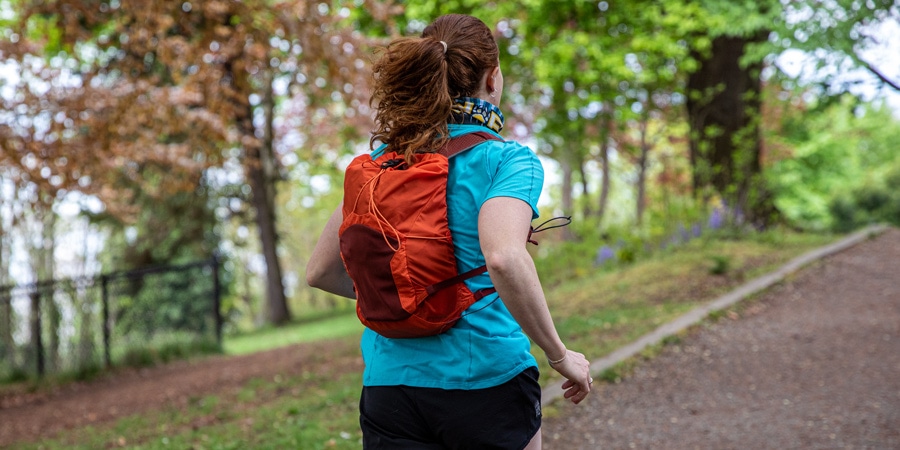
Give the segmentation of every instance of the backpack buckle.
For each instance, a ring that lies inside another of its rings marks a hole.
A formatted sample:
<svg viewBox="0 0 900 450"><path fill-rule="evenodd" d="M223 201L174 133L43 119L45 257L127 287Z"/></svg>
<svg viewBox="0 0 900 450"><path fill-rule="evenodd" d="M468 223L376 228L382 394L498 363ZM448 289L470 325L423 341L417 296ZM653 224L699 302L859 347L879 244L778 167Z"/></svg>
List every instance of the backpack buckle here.
<svg viewBox="0 0 900 450"><path fill-rule="evenodd" d="M405 163L405 159L392 159L382 163L380 167L383 171L384 170L396 167L401 165Z"/></svg>

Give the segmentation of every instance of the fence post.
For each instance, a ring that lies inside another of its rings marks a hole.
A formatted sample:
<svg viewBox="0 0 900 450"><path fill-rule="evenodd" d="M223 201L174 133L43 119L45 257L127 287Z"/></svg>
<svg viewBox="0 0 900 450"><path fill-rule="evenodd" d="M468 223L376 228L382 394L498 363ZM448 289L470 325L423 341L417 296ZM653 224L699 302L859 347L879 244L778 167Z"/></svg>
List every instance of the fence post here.
<svg viewBox="0 0 900 450"><path fill-rule="evenodd" d="M13 329L12 324L12 311L11 286L2 286L0 289L0 322L0 351L0 358L9 361L11 366L15 366L15 359L14 346L12 342Z"/></svg>
<svg viewBox="0 0 900 450"><path fill-rule="evenodd" d="M222 348L222 334L223 322L221 310L221 290L220 285L219 262L218 256L214 254L212 259L213 269L213 301L216 337L217 343L220 349Z"/></svg>
<svg viewBox="0 0 900 450"><path fill-rule="evenodd" d="M107 369L111 366L110 337L110 321L108 287L108 276L104 274L101 275L102 307L102 328L104 352L104 362Z"/></svg>
<svg viewBox="0 0 900 450"><path fill-rule="evenodd" d="M42 338L42 324L40 310L40 294L37 283L35 285L35 290L32 294L31 299L31 335L34 346L36 362L37 377L41 378L44 374L44 352Z"/></svg>

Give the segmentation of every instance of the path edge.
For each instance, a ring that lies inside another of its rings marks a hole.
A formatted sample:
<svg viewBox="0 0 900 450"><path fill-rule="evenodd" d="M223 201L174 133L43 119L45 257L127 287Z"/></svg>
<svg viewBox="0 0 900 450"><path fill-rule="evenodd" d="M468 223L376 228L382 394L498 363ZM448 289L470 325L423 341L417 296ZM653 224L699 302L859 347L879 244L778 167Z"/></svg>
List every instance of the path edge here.
<svg viewBox="0 0 900 450"><path fill-rule="evenodd" d="M751 296L780 282L790 275L812 263L850 248L866 240L876 237L890 228L885 224L877 224L861 229L834 243L812 250L793 259L774 271L756 278L723 295L680 316L601 358L591 362L590 371L592 377L598 377L606 370L637 355L647 348L659 344L665 339L675 335L701 322L712 313L728 308ZM541 406L547 406L563 396L563 390L560 383L555 382L542 390Z"/></svg>

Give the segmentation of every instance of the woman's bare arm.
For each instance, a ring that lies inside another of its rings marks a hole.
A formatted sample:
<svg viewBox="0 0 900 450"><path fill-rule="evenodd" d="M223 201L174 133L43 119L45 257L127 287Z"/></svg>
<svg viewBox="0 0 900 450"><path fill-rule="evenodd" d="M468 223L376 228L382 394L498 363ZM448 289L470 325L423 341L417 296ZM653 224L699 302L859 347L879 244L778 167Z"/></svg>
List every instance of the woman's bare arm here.
<svg viewBox="0 0 900 450"><path fill-rule="evenodd" d="M307 265L306 274L307 283L311 286L332 293L353 299L356 297L352 282L346 270L340 255L340 248L338 232L342 221L342 205L339 205L328 221L314 249Z"/></svg>
<svg viewBox="0 0 900 450"><path fill-rule="evenodd" d="M524 201L509 197L498 197L487 200L481 208L478 221L480 241L490 276L503 302L526 333L545 353L549 359L559 361L551 366L568 380L564 385L565 397L578 404L590 391L589 363L582 354L567 349L559 337L551 317L533 261L525 246L532 217L531 207Z"/></svg>

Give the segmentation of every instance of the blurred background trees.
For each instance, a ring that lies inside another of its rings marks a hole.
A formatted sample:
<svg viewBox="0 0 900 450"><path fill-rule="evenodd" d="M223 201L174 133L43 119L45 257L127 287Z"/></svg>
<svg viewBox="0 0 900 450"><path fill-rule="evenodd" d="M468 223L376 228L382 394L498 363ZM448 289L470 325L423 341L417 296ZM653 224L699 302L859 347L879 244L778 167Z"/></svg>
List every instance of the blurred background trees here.
<svg viewBox="0 0 900 450"><path fill-rule="evenodd" d="M714 209L738 227L788 226L815 231L844 231L875 220L900 222L900 173L898 113L884 100L897 91L900 77L878 51L900 41L900 11L890 0L815 2L646 1L402 2L367 0L320 2L301 0L258 1L0 0L0 285L189 261L220 253L228 285L225 305L233 329L283 323L297 316L352 308L349 302L308 289L302 281L307 257L323 224L339 201L343 167L352 155L367 151L371 123L369 68L377 47L397 36L419 33L439 13L474 13L495 30L507 85L502 108L508 119L505 134L533 147L547 167L547 191L541 205L546 214L574 215L576 224L558 236L582 247L587 270L600 244L635 240L654 247L678 229L705 222ZM13 339L13 311L0 307L0 339Z"/></svg>

